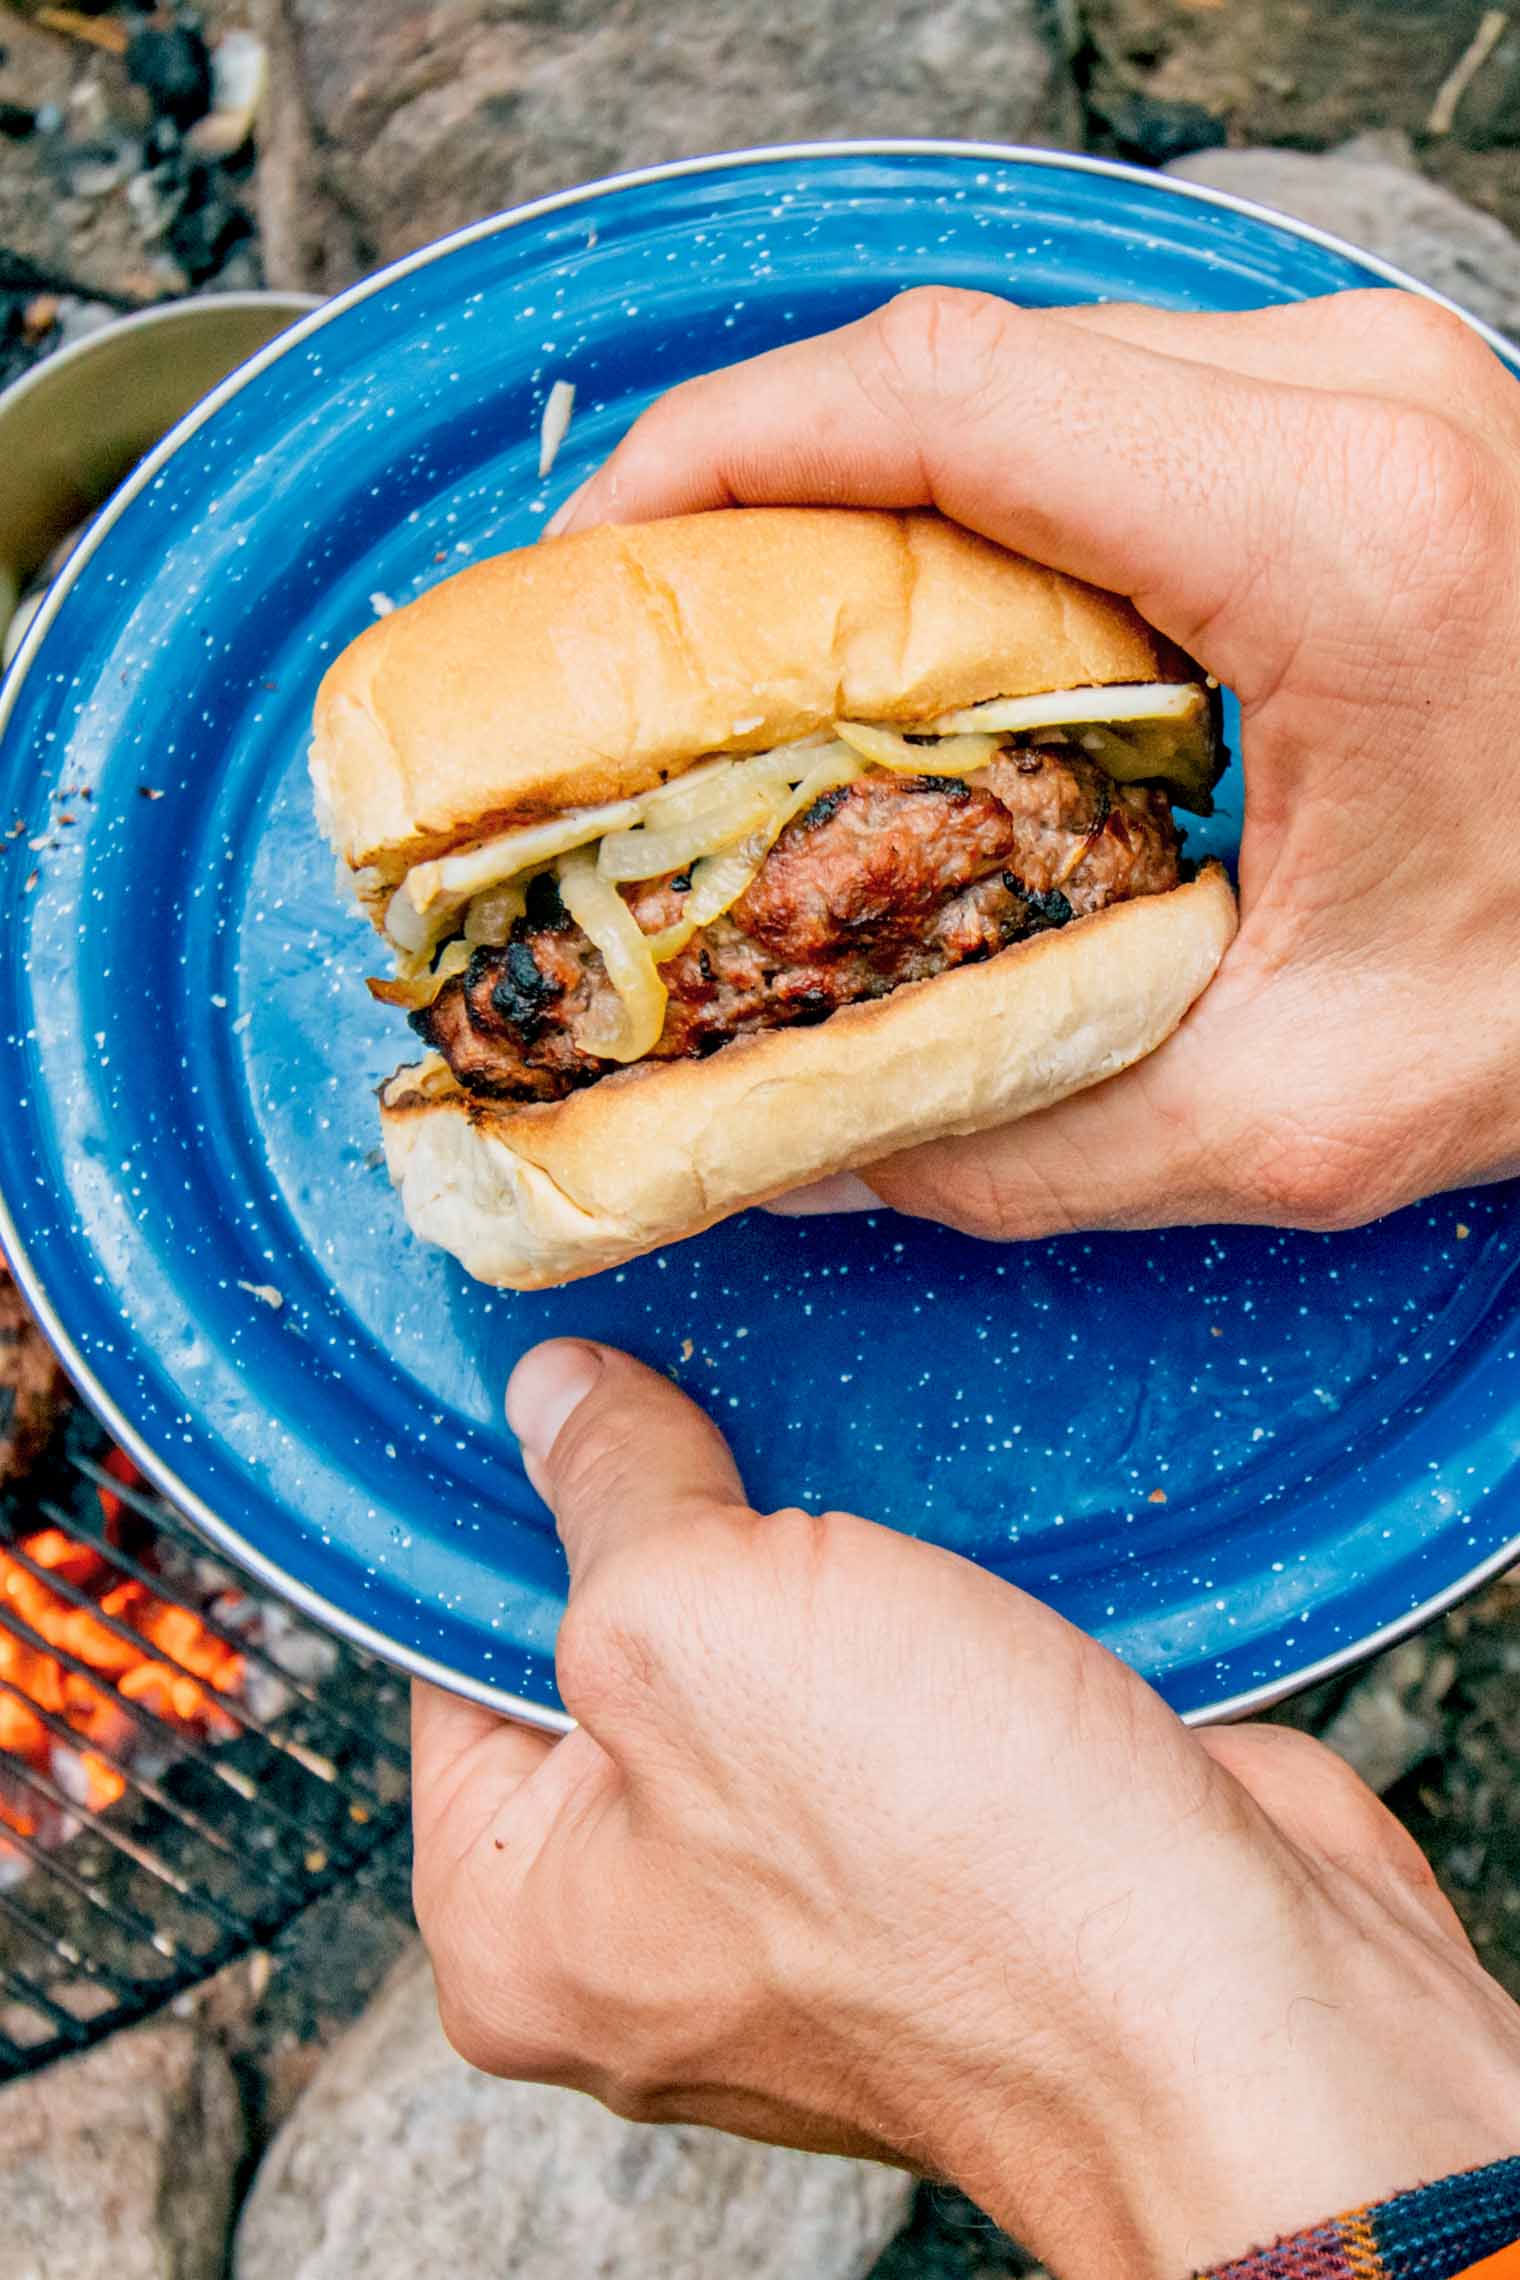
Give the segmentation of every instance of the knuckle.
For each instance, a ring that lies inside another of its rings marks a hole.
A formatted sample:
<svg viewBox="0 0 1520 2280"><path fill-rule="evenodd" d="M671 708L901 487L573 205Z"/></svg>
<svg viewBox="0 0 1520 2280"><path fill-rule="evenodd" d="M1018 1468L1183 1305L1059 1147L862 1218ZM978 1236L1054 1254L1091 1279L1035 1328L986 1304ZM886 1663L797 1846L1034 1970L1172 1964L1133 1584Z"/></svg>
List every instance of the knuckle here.
<svg viewBox="0 0 1520 2280"><path fill-rule="evenodd" d="M439 2018L446 2039L455 2053L464 2063L482 2073L502 2072L500 2053L477 2008L459 1997L453 1988L440 1980L436 1990Z"/></svg>
<svg viewBox="0 0 1520 2280"><path fill-rule="evenodd" d="M783 1636L795 1640L803 1636L809 1611L820 1619L828 1636L838 1638L840 1619L858 1600L862 1538L877 1533L872 1524L845 1510L832 1508L817 1512L789 1505L767 1515L753 1539L757 1591L750 1593L752 1604L763 1604L780 1613ZM760 1626L755 1631L766 1640L769 1659L776 1634L774 1626ZM734 1646L736 1656L747 1651L741 1639Z"/></svg>
<svg viewBox="0 0 1520 2280"><path fill-rule="evenodd" d="M1375 596L1382 631L1413 635L1421 658L1429 645L1449 635L1454 620L1481 622L1513 556L1515 537L1514 499L1498 457L1483 436L1440 409L1413 403L1350 398L1342 402L1338 473L1348 539L1364 568L1363 591Z"/></svg>
<svg viewBox="0 0 1520 2280"><path fill-rule="evenodd" d="M1298 1135L1265 1156L1258 1164L1255 1185L1268 1221L1314 1232L1341 1232L1367 1223L1390 1207L1360 1152Z"/></svg>
<svg viewBox="0 0 1520 2280"><path fill-rule="evenodd" d="M592 1599L588 1587L583 1586L574 1591L561 1621L555 1644L555 1665L557 1688L569 1714L584 1724L589 1714L593 1717L604 1687L611 1657L601 1612Z"/></svg>
<svg viewBox="0 0 1520 2280"><path fill-rule="evenodd" d="M573 2085L580 2079L581 2064L567 2046L567 2039L558 2025L538 2017L531 2000L508 2021L502 1990L493 1987L491 2000L482 2002L478 1983L466 1990L439 1981L436 1990L437 2009L445 2038L457 2056L476 2071L501 2078Z"/></svg>
<svg viewBox="0 0 1520 2280"><path fill-rule="evenodd" d="M934 1184L934 1215L964 1234L984 1240L1015 1240L1034 1230L1035 1216L1015 1183L1009 1182L991 1160L973 1156L954 1174L941 1174Z"/></svg>
<svg viewBox="0 0 1520 2280"><path fill-rule="evenodd" d="M972 399L982 394L1004 371L1009 332L1017 316L1011 305L983 292L942 285L915 286L884 305L874 319L874 341L893 391L912 402Z"/></svg>
<svg viewBox="0 0 1520 2280"><path fill-rule="evenodd" d="M598 2082L596 2092L599 2102L620 2119L635 2123L651 2123L670 2118L670 2092L662 2082L635 2070L620 2070L605 2072Z"/></svg>
<svg viewBox="0 0 1520 2280"><path fill-rule="evenodd" d="M812 1576L827 1563L845 1517L837 1512L816 1513L800 1506L786 1506L767 1514L757 1545L762 1542L768 1563L785 1571L797 1570Z"/></svg>
<svg viewBox="0 0 1520 2280"><path fill-rule="evenodd" d="M1441 412L1406 406L1397 417L1395 436L1403 478L1416 509L1423 508L1425 521L1433 530L1463 536L1481 526L1484 508L1493 496L1491 454L1476 436Z"/></svg>
<svg viewBox="0 0 1520 2280"><path fill-rule="evenodd" d="M1487 351L1467 321L1445 305L1420 294L1399 290L1370 289L1365 297L1374 321L1374 327L1391 349L1419 355L1423 360L1465 366L1487 356Z"/></svg>
<svg viewBox="0 0 1520 2280"><path fill-rule="evenodd" d="M930 1220L973 1238L988 1241L1011 1241L1050 1231L1048 1214L1041 1220L1033 1199L1017 1180L1007 1177L992 1148L969 1150L955 1160L932 1144L901 1159L872 1168L871 1181L887 1204L909 1215Z"/></svg>
<svg viewBox="0 0 1520 2280"><path fill-rule="evenodd" d="M527 1908L508 1918L483 1913L477 1904L469 1910L469 1921L439 1935L436 1925L422 1926L433 1972L436 2005L444 2036L458 2056L478 2071L506 2078L578 2083L592 2065L586 2051L595 2044L577 2005L581 1975L564 1926Z"/></svg>
<svg viewBox="0 0 1520 2280"><path fill-rule="evenodd" d="M1388 519L1388 531L1411 561L1433 548L1442 572L1477 553L1486 561L1501 538L1500 517L1502 493L1492 452L1480 437L1442 410L1410 403L1362 404L1358 404L1351 473L1367 499Z"/></svg>

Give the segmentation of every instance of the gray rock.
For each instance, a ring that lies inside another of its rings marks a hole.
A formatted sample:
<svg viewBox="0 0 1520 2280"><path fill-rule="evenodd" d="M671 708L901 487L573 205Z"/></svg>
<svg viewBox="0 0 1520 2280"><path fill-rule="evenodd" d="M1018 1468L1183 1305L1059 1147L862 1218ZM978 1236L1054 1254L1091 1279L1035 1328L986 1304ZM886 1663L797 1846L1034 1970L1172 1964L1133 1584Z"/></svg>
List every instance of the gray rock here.
<svg viewBox="0 0 1520 2280"><path fill-rule="evenodd" d="M67 295L60 302L58 321L58 347L66 347L103 329L116 320L116 312L106 304Z"/></svg>
<svg viewBox="0 0 1520 2280"><path fill-rule="evenodd" d="M1430 1635L1404 1642L1376 1660L1352 1688L1319 1738L1355 1769L1374 1791L1382 1795L1424 1759L1439 1750L1443 1726L1436 1709L1442 1691L1431 1683L1435 1655Z"/></svg>
<svg viewBox="0 0 1520 2280"><path fill-rule="evenodd" d="M1441 1726L1410 1708L1387 1686L1379 1685L1355 1691L1322 1735L1326 1744L1351 1765L1377 1794L1386 1792L1440 1745Z"/></svg>
<svg viewBox="0 0 1520 2280"><path fill-rule="evenodd" d="M218 2049L187 2025L166 2021L117 2036L84 2057L63 2062L0 2092L0 2260L7 2280L221 2280L234 2182L244 2143L241 2108L230 2069Z"/></svg>
<svg viewBox="0 0 1520 2280"><path fill-rule="evenodd" d="M1013 140L1068 140L1076 131L1073 89L1046 33L1042 0L903 0L886 10L867 0L782 0L760 12L741 0L523 0L370 0L359 42L349 0L259 0L271 82L259 129L261 222L269 283L333 290L366 268L522 199L642 164L759 143L872 135L948 135Z"/></svg>
<svg viewBox="0 0 1520 2280"><path fill-rule="evenodd" d="M1324 155L1268 148L1198 152L1176 161L1168 172L1277 209L1344 238L1392 262L1510 335L1520 332L1520 240L1493 216L1480 211L1416 171L1404 137L1368 134Z"/></svg>
<svg viewBox="0 0 1520 2280"><path fill-rule="evenodd" d="M403 1960L365 2016L332 2051L264 2160L239 2225L234 2280L419 2280L419 2275L467 2275L474 2280L761 2280L860 2280L909 2212L912 2181L886 2168L770 2149L696 2128L630 2125L574 2092L499 2082L471 2070L451 2052L438 2023L430 1971L420 1948Z"/></svg>

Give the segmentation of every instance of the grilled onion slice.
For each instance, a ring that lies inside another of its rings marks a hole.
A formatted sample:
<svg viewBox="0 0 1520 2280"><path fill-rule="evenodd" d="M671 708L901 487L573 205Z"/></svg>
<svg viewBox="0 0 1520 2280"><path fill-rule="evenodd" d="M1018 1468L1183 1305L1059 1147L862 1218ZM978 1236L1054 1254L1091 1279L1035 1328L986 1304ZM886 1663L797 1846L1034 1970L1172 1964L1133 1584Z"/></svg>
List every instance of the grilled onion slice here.
<svg viewBox="0 0 1520 2280"><path fill-rule="evenodd" d="M841 720L837 725L839 736L870 762L900 774L958 776L969 775L987 764L998 749L999 737L989 734L948 735L930 744L914 744L897 731L876 725Z"/></svg>
<svg viewBox="0 0 1520 2280"><path fill-rule="evenodd" d="M626 1064L642 1058L657 1042L664 1024L667 993L640 927L617 888L598 873L594 852L582 847L561 857L558 868L559 893L565 908L600 953L620 1009L616 1024L603 1024L594 1011L577 1025L577 1042L589 1053Z"/></svg>
<svg viewBox="0 0 1520 2280"><path fill-rule="evenodd" d="M636 821L640 803L631 799L594 807L567 810L538 824L522 826L460 853L415 865L407 874L402 891L418 913L426 915L438 904L458 910L469 897L574 847L599 839L603 834ZM387 915L387 931L397 938L392 920L395 902Z"/></svg>
<svg viewBox="0 0 1520 2280"><path fill-rule="evenodd" d="M600 842L597 867L604 878L627 883L681 871L698 858L733 845L766 824L779 796L775 782L762 774L758 781L739 782L722 802L662 829L647 827L611 833Z"/></svg>

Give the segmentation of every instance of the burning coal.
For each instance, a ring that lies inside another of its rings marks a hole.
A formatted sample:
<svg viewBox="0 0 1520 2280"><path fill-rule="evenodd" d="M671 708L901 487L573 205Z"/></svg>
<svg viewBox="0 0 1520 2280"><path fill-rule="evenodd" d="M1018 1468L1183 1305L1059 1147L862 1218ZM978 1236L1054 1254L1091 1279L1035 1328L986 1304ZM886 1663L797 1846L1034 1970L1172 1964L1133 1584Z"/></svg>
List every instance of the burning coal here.
<svg viewBox="0 0 1520 2280"><path fill-rule="evenodd" d="M120 1574L97 1546L50 1525L25 1535L10 1549L0 1548L0 1827L53 1844L69 1833L65 1800L98 1812L115 1803L127 1786L125 1766L143 1761L146 1721L127 1706L152 1714L171 1749L173 1734L214 1741L232 1738L239 1726L218 1698L237 1696L245 1685L245 1658L189 1608L159 1597L145 1581ZM105 1487L98 1491L109 1540L121 1524L121 1500ZM108 1468L129 1487L139 1479L129 1460L113 1451Z"/></svg>

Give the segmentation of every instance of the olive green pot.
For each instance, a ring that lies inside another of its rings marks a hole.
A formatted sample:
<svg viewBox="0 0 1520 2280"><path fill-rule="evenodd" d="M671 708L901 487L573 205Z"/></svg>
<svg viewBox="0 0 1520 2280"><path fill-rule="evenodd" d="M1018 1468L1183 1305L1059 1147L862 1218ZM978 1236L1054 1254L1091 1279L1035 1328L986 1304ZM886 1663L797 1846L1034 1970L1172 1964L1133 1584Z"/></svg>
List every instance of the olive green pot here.
<svg viewBox="0 0 1520 2280"><path fill-rule="evenodd" d="M64 542L90 518L148 449L224 377L314 305L314 296L252 291L166 303L115 321L38 364L0 395L0 642L26 593Z"/></svg>

